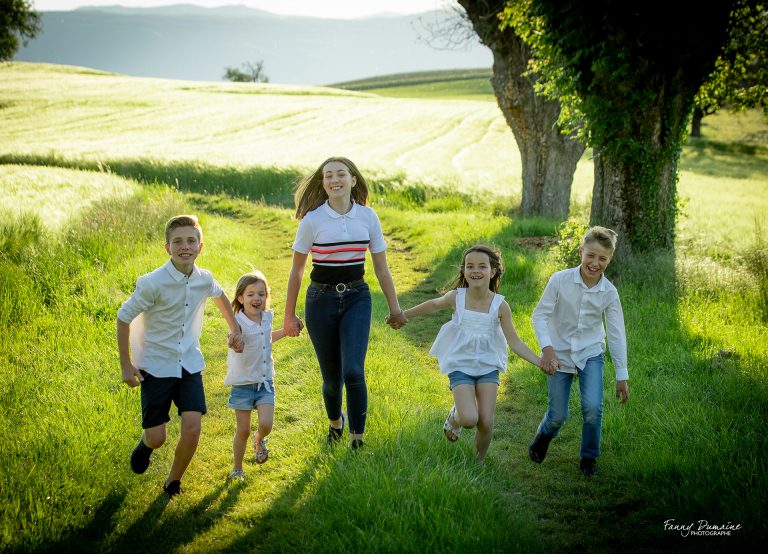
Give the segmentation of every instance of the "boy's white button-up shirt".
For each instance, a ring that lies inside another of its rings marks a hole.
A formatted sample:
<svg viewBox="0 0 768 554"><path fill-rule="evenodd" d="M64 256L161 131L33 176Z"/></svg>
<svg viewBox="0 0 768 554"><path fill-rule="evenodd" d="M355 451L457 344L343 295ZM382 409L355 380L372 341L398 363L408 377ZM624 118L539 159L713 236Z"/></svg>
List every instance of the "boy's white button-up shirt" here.
<svg viewBox="0 0 768 554"><path fill-rule="evenodd" d="M191 373L203 371L205 364L199 343L206 298L222 295L222 288L209 271L194 266L189 276L178 271L170 260L161 267L138 278L135 290L119 310L117 316L122 321L130 325L130 343L133 362L135 366L156 377L181 377L183 368Z"/></svg>
<svg viewBox="0 0 768 554"><path fill-rule="evenodd" d="M552 275L532 316L534 331L541 348L552 346L561 364L561 372L576 373L576 368L582 369L589 358L605 352L606 332L611 355L616 371L616 380L628 380L626 336L623 313L617 289L604 275L594 287L588 288L581 278L580 267L560 271ZM602 323L605 314L605 329Z"/></svg>

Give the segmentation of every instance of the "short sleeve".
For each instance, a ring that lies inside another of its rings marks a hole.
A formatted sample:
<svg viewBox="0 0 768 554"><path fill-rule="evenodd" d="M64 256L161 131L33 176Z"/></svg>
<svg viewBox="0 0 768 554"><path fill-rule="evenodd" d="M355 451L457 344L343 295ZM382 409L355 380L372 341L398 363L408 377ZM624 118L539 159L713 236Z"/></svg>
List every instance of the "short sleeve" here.
<svg viewBox="0 0 768 554"><path fill-rule="evenodd" d="M370 208L369 229L369 235L370 239L369 248L371 253L379 253L385 251L387 248L387 244L384 238L379 218L375 212Z"/></svg>
<svg viewBox="0 0 768 554"><path fill-rule="evenodd" d="M303 254L307 254L310 252L314 239L314 230L310 218L305 216L299 222L298 228L295 240L292 246L292 249L297 252Z"/></svg>
<svg viewBox="0 0 768 554"><path fill-rule="evenodd" d="M211 276L211 286L208 295L210 297L217 297L222 295L223 291L221 286L216 279Z"/></svg>

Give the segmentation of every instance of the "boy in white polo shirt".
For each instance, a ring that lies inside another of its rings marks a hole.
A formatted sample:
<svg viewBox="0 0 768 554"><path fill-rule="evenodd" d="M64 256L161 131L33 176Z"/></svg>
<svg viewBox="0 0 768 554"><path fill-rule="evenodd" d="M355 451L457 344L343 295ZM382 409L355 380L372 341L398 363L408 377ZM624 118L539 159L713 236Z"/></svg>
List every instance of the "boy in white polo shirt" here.
<svg viewBox="0 0 768 554"><path fill-rule="evenodd" d="M603 370L606 332L603 326L603 315L612 359L616 370L616 396L623 404L628 398L627 346L623 314L618 292L603 274L611 260L616 246L617 234L610 229L595 226L587 230L579 248L580 266L555 273L550 279L532 316L534 330L542 351L543 367L552 367L548 380L548 408L529 447L529 458L538 464L544 460L550 442L557 434L568 416L568 403L573 376L578 375L580 388L583 419L580 470L590 478L597 472L596 459L599 455L603 398Z"/></svg>
<svg viewBox="0 0 768 554"><path fill-rule="evenodd" d="M230 327L229 344L242 350L242 338L229 299L209 271L199 269L194 263L203 246L202 230L196 217L192 215L180 215L169 219L165 229L165 250L171 257L164 265L152 272L138 278L134 292L117 313L117 338L123 381L130 387L141 385L142 419L143 433L129 460L134 473L144 473L149 465L151 453L165 442L171 402L176 404L181 420L181 427L173 464L163 488L171 498L181 492L181 479L197 448L201 427L201 415L207 413L201 373L205 366L199 343L205 300L211 296Z"/></svg>

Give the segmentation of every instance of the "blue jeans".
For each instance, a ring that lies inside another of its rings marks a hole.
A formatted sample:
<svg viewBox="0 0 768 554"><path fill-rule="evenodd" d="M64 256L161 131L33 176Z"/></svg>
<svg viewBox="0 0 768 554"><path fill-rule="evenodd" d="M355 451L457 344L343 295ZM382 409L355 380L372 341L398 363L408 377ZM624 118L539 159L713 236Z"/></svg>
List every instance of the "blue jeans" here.
<svg viewBox="0 0 768 554"><path fill-rule="evenodd" d="M371 294L367 285L363 284L340 293L332 288L323 290L312 285L307 288L305 307L306 326L318 360L323 380L322 391L325 407L329 420L340 419L342 411L342 387L346 387L349 433L364 433L367 410L367 390L364 372L364 366L369 338L372 310Z"/></svg>
<svg viewBox="0 0 768 554"><path fill-rule="evenodd" d="M583 420L580 457L597 458L600 453L600 441L603 399L603 376L604 356L601 354L592 358L588 359L583 369L577 369L581 399L581 405ZM556 436L568 416L568 407L571 385L574 374L557 371L547 379L548 383L548 409L536 432Z"/></svg>

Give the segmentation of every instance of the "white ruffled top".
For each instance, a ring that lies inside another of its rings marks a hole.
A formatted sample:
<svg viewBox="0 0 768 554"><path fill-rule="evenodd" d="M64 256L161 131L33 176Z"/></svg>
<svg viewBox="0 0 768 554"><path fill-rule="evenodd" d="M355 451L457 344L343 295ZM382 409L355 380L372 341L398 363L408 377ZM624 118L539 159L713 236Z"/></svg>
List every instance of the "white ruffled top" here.
<svg viewBox="0 0 768 554"><path fill-rule="evenodd" d="M269 391L270 387L268 381L274 379L274 364L271 337L273 317L273 311L262 311L261 324L251 320L240 310L235 316L236 321L240 324L244 345L243 353L237 353L232 348L228 349L227 370L225 385L238 385L257 384Z"/></svg>
<svg viewBox="0 0 768 554"><path fill-rule="evenodd" d="M496 370L504 372L507 366L507 345L499 320L499 308L504 299L503 295L495 294L487 314L465 309L467 288L456 288L455 309L451 320L442 326L429 352L438 359L441 374L448 374L455 371L460 371L474 377L481 376Z"/></svg>

